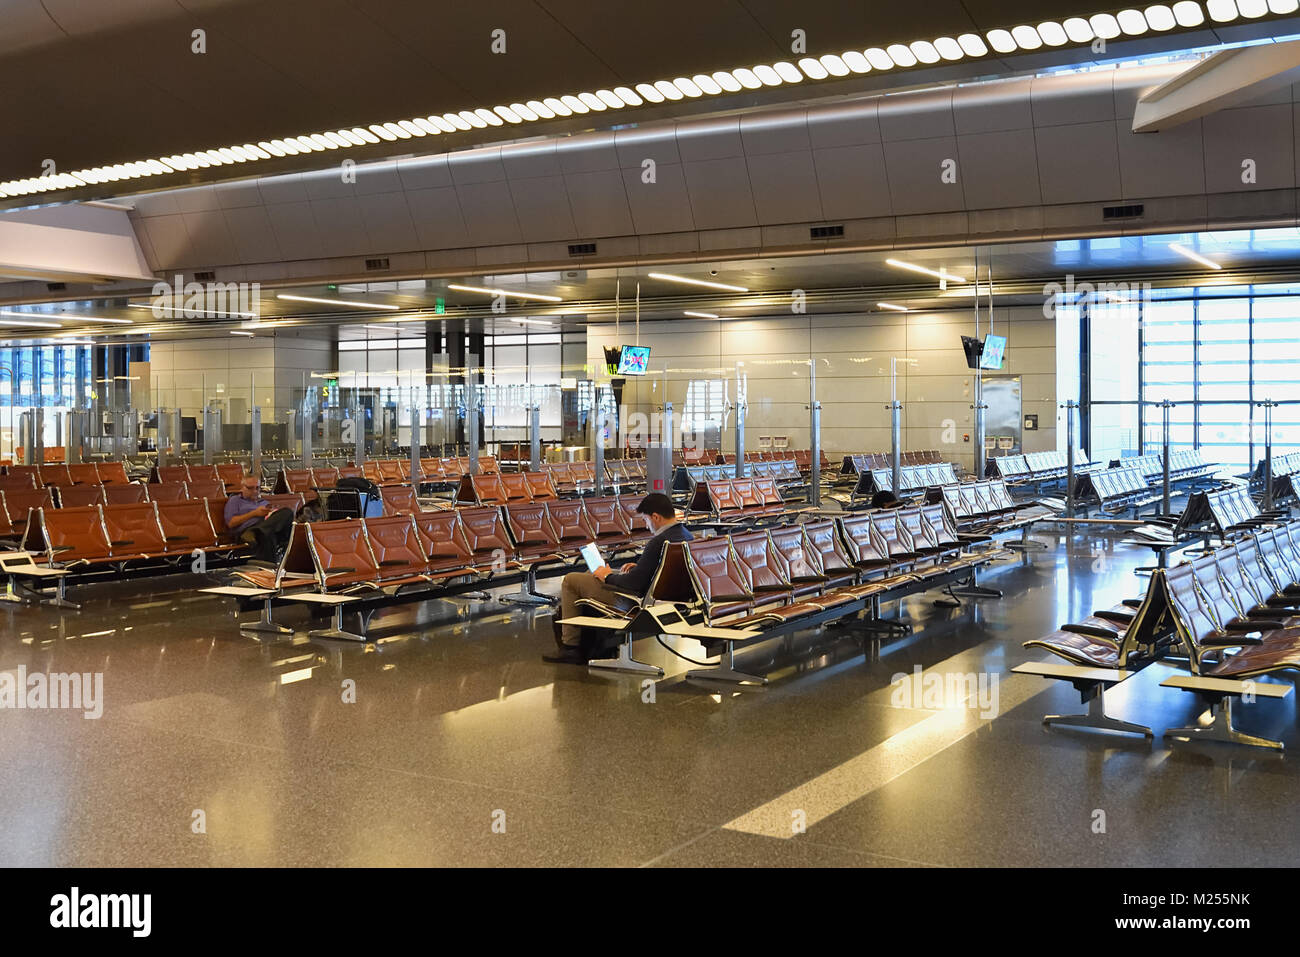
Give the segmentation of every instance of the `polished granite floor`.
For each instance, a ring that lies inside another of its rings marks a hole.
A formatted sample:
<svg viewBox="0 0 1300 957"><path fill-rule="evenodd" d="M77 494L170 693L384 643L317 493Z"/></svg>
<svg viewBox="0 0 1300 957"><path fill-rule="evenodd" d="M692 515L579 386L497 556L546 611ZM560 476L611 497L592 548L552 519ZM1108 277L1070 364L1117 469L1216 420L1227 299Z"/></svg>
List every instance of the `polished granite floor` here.
<svg viewBox="0 0 1300 957"><path fill-rule="evenodd" d="M385 611L371 625L376 640L365 646L307 639L308 616L296 608L278 613L301 631L283 639L240 636L226 601L195 593L215 577L179 576L76 588L81 612L3 606L0 671L103 672L105 708L97 721L66 710L0 710L0 865L643 865L1048 866L1300 864L1299 770L1294 759L1251 749L1162 741L1160 730L1188 723L1201 710L1190 694L1159 688L1165 666L1148 669L1110 695L1111 713L1155 727L1155 741L1043 728L1043 713L1079 710L1070 686L1008 671L1031 654L1020 643L1145 588L1132 569L1151 560L1145 550L1056 540L1051 548L1001 565L984 578L1007 596L946 610L921 597L885 609L916 623L911 638L866 640L841 630L818 630L744 651L737 665L772 677L765 690L743 690L683 679L688 664L652 642L638 643L637 654L668 669L651 695L639 678L542 663L540 653L551 645L550 612L461 599ZM999 698L903 701L893 676L915 668L946 677L965 675ZM1238 722L1247 730L1300 745L1294 697L1244 707ZM678 651L699 658L700 646L682 640Z"/></svg>

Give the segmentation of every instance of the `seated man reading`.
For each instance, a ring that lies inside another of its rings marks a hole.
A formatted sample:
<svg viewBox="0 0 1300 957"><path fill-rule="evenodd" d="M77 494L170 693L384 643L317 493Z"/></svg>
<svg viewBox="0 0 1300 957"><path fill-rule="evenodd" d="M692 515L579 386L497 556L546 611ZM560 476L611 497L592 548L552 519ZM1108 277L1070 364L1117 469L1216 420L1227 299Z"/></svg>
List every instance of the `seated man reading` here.
<svg viewBox="0 0 1300 957"><path fill-rule="evenodd" d="M619 592L643 596L648 589L667 543L688 541L693 537L688 529L678 520L671 500L663 493L650 493L643 500L635 511L645 516L648 528L656 534L645 545L642 555L637 562L625 564L617 571L606 565L593 572L572 572L564 577L561 589L561 618L577 617L583 613L577 602L579 598L593 598L617 607L628 603ZM562 663L586 664L587 658L581 647L581 628L571 625L558 625L556 635L558 653L544 656L544 660Z"/></svg>
<svg viewBox="0 0 1300 957"><path fill-rule="evenodd" d="M224 509L224 519L227 527L237 539L256 546L254 559L273 563L278 562L281 554L288 541L293 521L293 511L288 508L275 507L263 499L258 481L254 476L245 476L241 483L240 493L229 497Z"/></svg>

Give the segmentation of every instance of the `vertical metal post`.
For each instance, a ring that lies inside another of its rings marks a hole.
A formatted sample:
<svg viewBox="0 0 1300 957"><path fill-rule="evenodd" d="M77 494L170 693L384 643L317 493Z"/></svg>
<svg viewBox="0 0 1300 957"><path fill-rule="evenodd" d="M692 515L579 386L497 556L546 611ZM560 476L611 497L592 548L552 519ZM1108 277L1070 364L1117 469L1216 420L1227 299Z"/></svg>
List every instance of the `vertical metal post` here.
<svg viewBox="0 0 1300 957"><path fill-rule="evenodd" d="M410 463L412 484L418 491L420 479L422 475L421 460L421 446L420 441L421 411L418 404L418 394L412 387L410 414Z"/></svg>
<svg viewBox="0 0 1300 957"><path fill-rule="evenodd" d="M19 414L19 439L23 452L23 464L28 465L38 464L35 458L35 450L34 446L35 438L33 429L35 418L35 409L27 409Z"/></svg>
<svg viewBox="0 0 1300 957"><path fill-rule="evenodd" d="M119 461L127 461L127 442L129 426L129 410L114 410L112 416L114 435L113 443L114 451L114 458Z"/></svg>
<svg viewBox="0 0 1300 957"><path fill-rule="evenodd" d="M983 401L982 392L982 377L981 370L977 369L974 382L975 403L971 406L974 411L974 435L975 447L974 454L975 474L977 481L985 476L986 468L985 429L985 411L987 407Z"/></svg>
<svg viewBox="0 0 1300 957"><path fill-rule="evenodd" d="M901 456L902 450L901 417L902 406L897 397L897 357L891 357L891 401L888 407L891 419L891 468L892 490L895 495L899 495L901 488Z"/></svg>
<svg viewBox="0 0 1300 957"><path fill-rule="evenodd" d="M466 354L465 394L466 411L465 420L470 474L479 474L479 426L478 393L475 380L480 357L475 354Z"/></svg>
<svg viewBox="0 0 1300 957"><path fill-rule="evenodd" d="M354 387L354 393L352 407L355 446L354 451L354 464L358 467L362 467L365 459L365 420L360 396Z"/></svg>
<svg viewBox="0 0 1300 957"><path fill-rule="evenodd" d="M66 456L68 464L80 464L82 460L82 446L86 431L87 413L79 409L72 409L67 414L68 423L66 445Z"/></svg>
<svg viewBox="0 0 1300 957"><path fill-rule="evenodd" d="M529 408L530 471L540 471L541 465L541 437L540 416L541 408L539 402L531 402Z"/></svg>
<svg viewBox="0 0 1300 957"><path fill-rule="evenodd" d="M745 459L745 418L747 406L747 400L742 371L743 363L737 363L736 384L737 399L736 403L735 436L735 460L734 477L741 478L746 476Z"/></svg>
<svg viewBox="0 0 1300 957"><path fill-rule="evenodd" d="M309 470L312 466L312 458L315 421L313 397L307 388L304 377L303 397L299 417L301 424L302 446L302 456L301 468Z"/></svg>
<svg viewBox="0 0 1300 957"><path fill-rule="evenodd" d="M250 410L250 474L261 481L262 469L262 411L259 405L253 405Z"/></svg>
<svg viewBox="0 0 1300 957"><path fill-rule="evenodd" d="M1270 399L1264 399L1259 404L1263 406L1264 414L1264 494L1262 506L1264 510L1271 510L1274 506L1273 472L1271 451L1272 437L1272 409L1279 404Z"/></svg>
<svg viewBox="0 0 1300 957"><path fill-rule="evenodd" d="M1162 448L1163 461L1162 466L1162 515L1168 516L1170 512L1170 411L1174 404L1170 400L1166 399L1159 404L1162 410L1162 427L1163 431Z"/></svg>
<svg viewBox="0 0 1300 957"><path fill-rule="evenodd" d="M222 440L221 436L222 428L222 410L214 405L204 407L204 440L203 461L205 465L214 464L216 455L221 452Z"/></svg>
<svg viewBox="0 0 1300 957"><path fill-rule="evenodd" d="M810 375L810 468L808 492L808 502L815 507L821 507L821 474L820 470L821 444L820 426L821 422L821 403L817 400L815 375L816 359L809 359Z"/></svg>
<svg viewBox="0 0 1300 957"><path fill-rule="evenodd" d="M598 395L595 409L592 416L592 457L595 475L594 495L599 496L604 495L605 479L604 431L607 420L607 413L600 405Z"/></svg>
<svg viewBox="0 0 1300 957"><path fill-rule="evenodd" d="M1067 454L1067 508L1066 513L1067 517L1073 516L1075 496L1075 413L1079 404L1073 399L1066 401L1062 407L1066 410Z"/></svg>

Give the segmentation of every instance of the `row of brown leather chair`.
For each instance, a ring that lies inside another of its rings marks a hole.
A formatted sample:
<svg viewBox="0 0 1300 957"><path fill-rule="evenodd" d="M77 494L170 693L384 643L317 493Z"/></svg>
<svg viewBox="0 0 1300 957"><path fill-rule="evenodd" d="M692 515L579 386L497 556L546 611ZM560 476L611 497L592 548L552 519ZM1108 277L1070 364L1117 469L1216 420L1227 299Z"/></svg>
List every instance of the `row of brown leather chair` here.
<svg viewBox="0 0 1300 957"><path fill-rule="evenodd" d="M948 524L941 504L904 510L882 510L669 545L651 591L655 600L688 605L705 624L741 628L783 624L905 587L917 586L991 562L1000 552L966 553L965 543Z"/></svg>
<svg viewBox="0 0 1300 957"><path fill-rule="evenodd" d="M0 489L15 487L31 487L116 484L124 484L130 481L123 462L106 462L100 463L25 465L7 465L4 475L0 477Z"/></svg>

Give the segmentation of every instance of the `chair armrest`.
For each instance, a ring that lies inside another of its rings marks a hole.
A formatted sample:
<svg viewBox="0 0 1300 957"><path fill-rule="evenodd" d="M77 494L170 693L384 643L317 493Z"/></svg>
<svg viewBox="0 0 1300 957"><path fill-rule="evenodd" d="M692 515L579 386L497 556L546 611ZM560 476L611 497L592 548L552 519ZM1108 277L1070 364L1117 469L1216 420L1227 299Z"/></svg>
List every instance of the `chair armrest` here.
<svg viewBox="0 0 1300 957"><path fill-rule="evenodd" d="M134 544L134 540L114 540L109 542L112 547L131 545Z"/></svg>
<svg viewBox="0 0 1300 957"><path fill-rule="evenodd" d="M1221 634L1202 639L1200 643L1203 648L1214 648L1218 649L1237 646L1256 646L1262 644L1262 637L1257 631L1235 635Z"/></svg>
<svg viewBox="0 0 1300 957"><path fill-rule="evenodd" d="M783 585L758 585L753 588L755 594L764 593L777 593L790 591L790 587Z"/></svg>
<svg viewBox="0 0 1300 957"><path fill-rule="evenodd" d="M358 570L354 567L331 567L324 569L324 574L328 576L339 574L352 573Z"/></svg>
<svg viewBox="0 0 1300 957"><path fill-rule="evenodd" d="M409 564L405 561L400 559L387 559L379 562L379 567L386 567L399 566Z"/></svg>
<svg viewBox="0 0 1300 957"><path fill-rule="evenodd" d="M793 576L791 580L793 584L823 583L829 580L828 576L822 575L803 575L799 576Z"/></svg>
<svg viewBox="0 0 1300 957"><path fill-rule="evenodd" d="M1090 637L1095 637L1110 641L1117 641L1121 636L1116 632L1112 632L1094 625L1080 624L1066 624L1061 626L1061 630Z"/></svg>
<svg viewBox="0 0 1300 957"><path fill-rule="evenodd" d="M1254 620L1233 620L1226 623L1224 630L1231 633L1246 633L1257 632L1261 630L1271 630L1285 627L1283 622L1275 620L1261 619Z"/></svg>
<svg viewBox="0 0 1300 957"><path fill-rule="evenodd" d="M711 604L736 601L746 601L753 597L751 594L725 594L712 596L709 600Z"/></svg>

